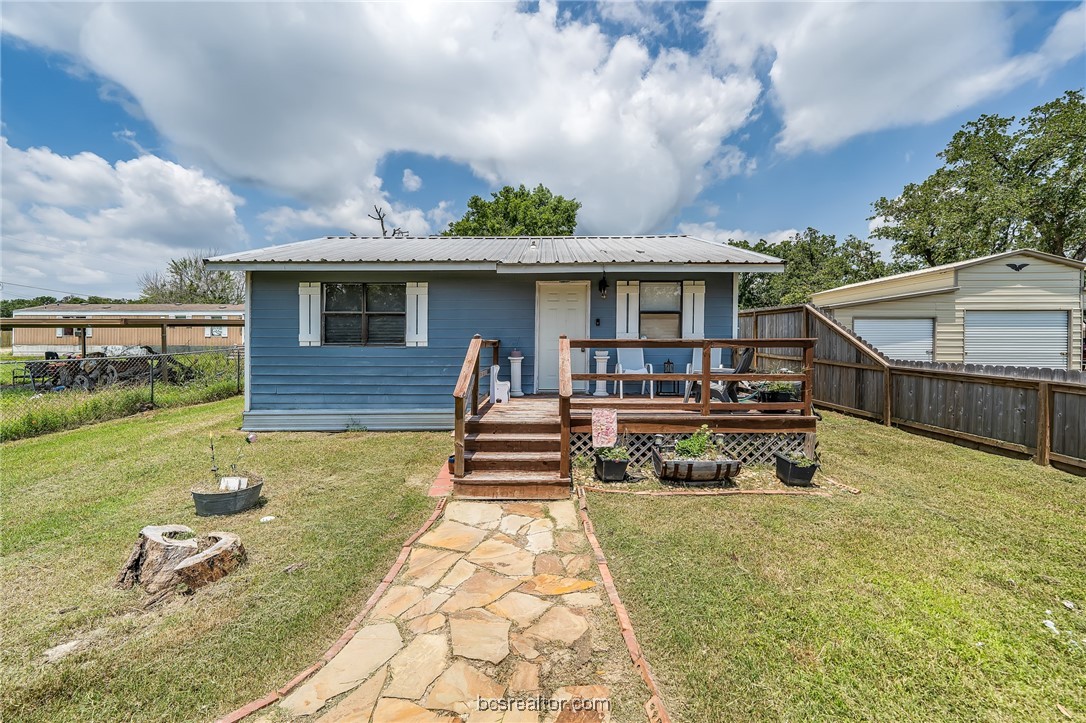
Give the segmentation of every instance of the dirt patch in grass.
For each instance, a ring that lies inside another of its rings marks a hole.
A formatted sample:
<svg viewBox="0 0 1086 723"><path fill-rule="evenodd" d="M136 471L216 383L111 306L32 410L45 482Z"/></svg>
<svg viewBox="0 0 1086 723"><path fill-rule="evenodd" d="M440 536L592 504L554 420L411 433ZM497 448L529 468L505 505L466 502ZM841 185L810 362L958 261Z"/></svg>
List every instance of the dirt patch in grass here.
<svg viewBox="0 0 1086 723"><path fill-rule="evenodd" d="M2 716L12 720L208 720L261 695L313 662L340 634L393 562L401 544L431 513L434 504L418 481L434 474L451 449L447 433L264 433L246 450L245 465L265 478L265 505L231 517L197 518L188 490L208 473L207 434L240 436L240 400L233 400L152 413L3 445L4 500L0 581L4 624ZM111 584L143 525L182 523L197 531L224 530L239 534L250 556L246 566L190 597L176 597L148 609L142 590L115 590ZM44 663L44 651L75 640L85 641L55 663Z"/></svg>

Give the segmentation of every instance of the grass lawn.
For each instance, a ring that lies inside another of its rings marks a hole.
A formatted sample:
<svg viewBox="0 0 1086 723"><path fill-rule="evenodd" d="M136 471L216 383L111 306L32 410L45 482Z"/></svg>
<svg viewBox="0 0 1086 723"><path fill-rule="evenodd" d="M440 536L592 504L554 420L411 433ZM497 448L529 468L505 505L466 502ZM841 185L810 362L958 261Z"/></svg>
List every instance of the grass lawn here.
<svg viewBox="0 0 1086 723"><path fill-rule="evenodd" d="M368 597L395 558L403 541L434 509L425 489L452 446L447 433L264 433L245 453L242 466L265 477L266 506L228 518L196 518L188 490L209 474L208 434L226 435L230 441L216 442L220 463L229 463L240 440L240 398L210 404L156 412L2 445L3 517L0 581L4 639L1 661L4 681L0 719L28 721L103 720L209 720L280 685L322 654ZM142 525L184 523L200 533L218 529L239 533L250 557L247 565L216 584L146 610L147 595L140 590L119 591L111 586ZM55 663L43 664L43 651L71 640L86 640L86 646ZM260 524L266 514L277 519Z"/></svg>
<svg viewBox="0 0 1086 723"><path fill-rule="evenodd" d="M1065 719L1060 704L1078 720L1086 711L1086 479L830 413L819 429L825 472L838 481L863 489L861 496L837 493L830 499L796 497L644 498L622 495L590 494L591 516L640 639L664 689L666 702L679 721L768 720L996 721ZM1059 633L1044 626L1050 619Z"/></svg>

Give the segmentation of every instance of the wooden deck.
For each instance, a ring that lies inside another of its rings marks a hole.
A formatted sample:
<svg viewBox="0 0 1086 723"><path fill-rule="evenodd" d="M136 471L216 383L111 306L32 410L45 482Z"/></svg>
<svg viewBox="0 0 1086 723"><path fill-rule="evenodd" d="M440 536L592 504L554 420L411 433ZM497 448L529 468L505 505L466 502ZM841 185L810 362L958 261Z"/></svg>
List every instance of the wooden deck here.
<svg viewBox="0 0 1086 723"><path fill-rule="evenodd" d="M495 406L487 393L489 368L481 360L498 365L500 341L484 339L477 334L471 341L453 394L455 406L455 443L454 496L482 499L559 499L570 495L572 435L591 432L592 410L596 407L617 408L619 434L691 434L706 424L713 432L727 434L805 434L812 450L816 421L810 389L814 339L674 339L668 340L612 339L572 340L559 338L559 390L556 396L523 396ZM573 382L608 383L619 379L629 381L696 383L700 389L709 390L712 383L785 381L801 383L801 399L788 402L754 402L722 401L704 393L699 401L685 401L676 397L631 397L623 399L573 392ZM670 347L702 350L702 371L693 374L645 374L571 373L570 348ZM771 374L710 368L713 349L726 348L760 347L800 347L803 351L804 371Z"/></svg>

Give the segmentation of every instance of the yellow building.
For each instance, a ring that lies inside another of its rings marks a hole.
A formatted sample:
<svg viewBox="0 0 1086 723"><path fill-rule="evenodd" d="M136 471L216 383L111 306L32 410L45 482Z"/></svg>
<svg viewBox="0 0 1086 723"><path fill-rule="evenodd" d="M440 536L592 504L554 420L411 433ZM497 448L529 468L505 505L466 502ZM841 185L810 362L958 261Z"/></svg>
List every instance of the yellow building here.
<svg viewBox="0 0 1086 723"><path fill-rule="evenodd" d="M13 321L40 319L57 319L57 327L13 329L12 353L16 356L42 356L47 350L63 354L80 353L83 330L63 322L85 324L94 321L109 322L123 318L172 319L208 319L208 326L169 328L167 334L168 351L183 351L243 344L243 327L214 326L215 319L244 319L244 305L192 304L50 304L13 311ZM161 328L129 328L88 326L86 330L87 351L111 354L125 347L147 345L161 352Z"/></svg>
<svg viewBox="0 0 1086 723"><path fill-rule="evenodd" d="M844 286L814 294L811 301L887 356L894 359L959 363L1081 369L1083 362L1083 273L1086 263L1031 250L1017 250Z"/></svg>

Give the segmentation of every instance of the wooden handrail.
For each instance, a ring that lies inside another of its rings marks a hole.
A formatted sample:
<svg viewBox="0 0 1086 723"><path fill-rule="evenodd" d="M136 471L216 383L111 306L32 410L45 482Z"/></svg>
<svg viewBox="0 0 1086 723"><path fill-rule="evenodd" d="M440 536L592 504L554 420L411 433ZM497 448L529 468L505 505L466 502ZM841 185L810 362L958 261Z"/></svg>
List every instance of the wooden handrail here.
<svg viewBox="0 0 1086 723"><path fill-rule="evenodd" d="M480 365L480 350L485 347L493 347L493 364L498 364L500 349L500 339L484 339L477 333L471 338L453 394L454 402L454 473L456 477L463 477L466 471L465 446L467 416L469 408L472 415L478 415L480 406L479 397L480 380L490 375L490 366L483 370ZM469 387L471 391L469 404L467 399Z"/></svg>
<svg viewBox="0 0 1086 723"><path fill-rule="evenodd" d="M571 369L570 340L562 334L559 338L558 382L559 390L560 448L560 475L562 479L570 478L571 474L570 447L570 432L571 428L570 409L573 389Z"/></svg>

